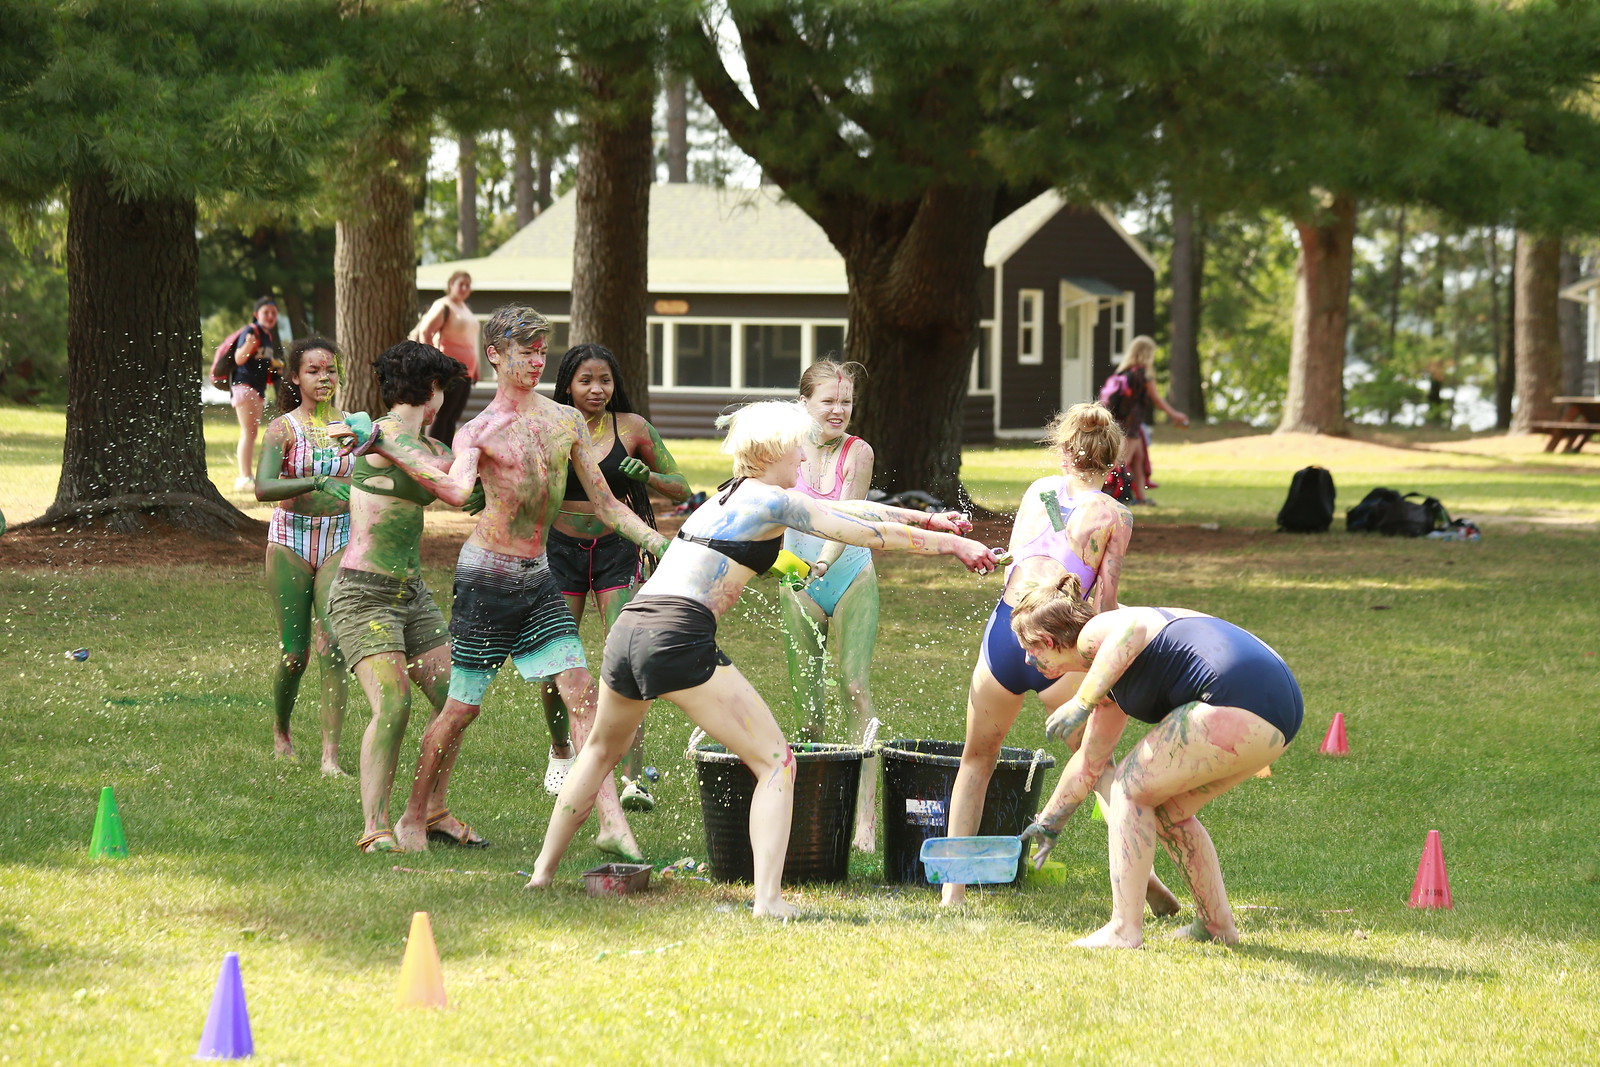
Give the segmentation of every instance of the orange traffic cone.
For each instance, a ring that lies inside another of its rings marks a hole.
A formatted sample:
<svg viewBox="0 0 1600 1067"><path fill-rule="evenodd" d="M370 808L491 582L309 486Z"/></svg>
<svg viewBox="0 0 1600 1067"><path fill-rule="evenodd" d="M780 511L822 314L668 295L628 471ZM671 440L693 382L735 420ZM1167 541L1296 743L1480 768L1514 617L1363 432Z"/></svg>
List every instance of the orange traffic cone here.
<svg viewBox="0 0 1600 1067"><path fill-rule="evenodd" d="M434 939L428 914L420 911L413 916L399 982L398 1005L402 1007L445 1008L447 1004L440 962Z"/></svg>
<svg viewBox="0 0 1600 1067"><path fill-rule="evenodd" d="M1442 853L1441 839L1438 830L1429 830L1409 900L1409 906L1415 908L1440 908L1449 909L1453 907L1452 897Z"/></svg>
<svg viewBox="0 0 1600 1067"><path fill-rule="evenodd" d="M1255 773L1254 777L1259 778L1272 778L1272 773L1270 765L1266 765L1261 768Z"/></svg>
<svg viewBox="0 0 1600 1067"><path fill-rule="evenodd" d="M1349 753L1344 720L1342 712L1336 712L1325 737L1319 749L1320 754L1346 757Z"/></svg>

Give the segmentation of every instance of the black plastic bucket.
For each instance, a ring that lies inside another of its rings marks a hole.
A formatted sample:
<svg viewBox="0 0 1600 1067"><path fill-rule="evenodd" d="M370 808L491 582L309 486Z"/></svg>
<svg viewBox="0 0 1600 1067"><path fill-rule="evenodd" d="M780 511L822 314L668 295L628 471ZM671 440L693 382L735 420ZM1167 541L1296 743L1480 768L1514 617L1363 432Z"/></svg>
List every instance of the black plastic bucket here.
<svg viewBox="0 0 1600 1067"><path fill-rule="evenodd" d="M783 873L783 883L842 882L847 876L862 760L873 754L863 748L829 744L795 744L796 774L792 824ZM717 744L704 741L691 752L697 766L710 874L716 881L753 881L753 857L749 837L750 804L755 786L755 776L741 760Z"/></svg>
<svg viewBox="0 0 1600 1067"><path fill-rule="evenodd" d="M882 817L884 832L884 880L929 885L919 857L923 840L947 836L948 811L964 743L932 740L895 740L885 743L880 752L883 762ZM1003 747L988 788L977 835L1019 835L1039 808L1045 770L1055 765L1055 758L1024 749ZM1026 851L1017 865L1019 877L1025 872Z"/></svg>

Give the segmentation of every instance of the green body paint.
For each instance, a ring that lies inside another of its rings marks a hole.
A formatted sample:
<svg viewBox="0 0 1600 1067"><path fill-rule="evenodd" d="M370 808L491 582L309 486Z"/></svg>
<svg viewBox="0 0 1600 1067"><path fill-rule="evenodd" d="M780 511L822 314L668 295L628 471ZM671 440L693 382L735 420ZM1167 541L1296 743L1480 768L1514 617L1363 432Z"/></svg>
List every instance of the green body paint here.
<svg viewBox="0 0 1600 1067"><path fill-rule="evenodd" d="M1066 528L1060 514L1060 507L1058 495L1055 490L1047 490L1038 494L1046 509L1047 516L1052 528L1056 532L1061 532Z"/></svg>

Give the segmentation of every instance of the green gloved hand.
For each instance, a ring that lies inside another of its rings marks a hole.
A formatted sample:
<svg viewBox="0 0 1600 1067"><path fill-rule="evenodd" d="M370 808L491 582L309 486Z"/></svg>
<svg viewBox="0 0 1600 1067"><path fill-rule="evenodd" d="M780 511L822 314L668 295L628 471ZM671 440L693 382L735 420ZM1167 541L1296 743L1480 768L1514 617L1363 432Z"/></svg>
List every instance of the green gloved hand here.
<svg viewBox="0 0 1600 1067"><path fill-rule="evenodd" d="M776 577L791 588L798 589L804 584L810 572L810 565L803 559L785 549L780 551L777 559L766 574Z"/></svg>
<svg viewBox="0 0 1600 1067"><path fill-rule="evenodd" d="M348 502L350 498L351 487L348 481L325 475L318 475L313 478L314 492L320 492L342 502Z"/></svg>
<svg viewBox="0 0 1600 1067"><path fill-rule="evenodd" d="M1059 836L1059 831L1052 830L1035 820L1020 835L1025 851L1030 841L1034 843L1035 849L1031 862L1035 870L1041 869L1054 847Z"/></svg>
<svg viewBox="0 0 1600 1067"><path fill-rule="evenodd" d="M630 456L625 458L619 463L618 468L622 473L631 479L640 482L647 482L652 469L643 461L635 457Z"/></svg>
<svg viewBox="0 0 1600 1067"><path fill-rule="evenodd" d="M377 434L370 416L363 412L350 412L345 415L341 422L330 424L329 429L330 436L337 440L348 453L357 456L365 454L377 440Z"/></svg>
<svg viewBox="0 0 1600 1067"><path fill-rule="evenodd" d="M464 502L461 510L467 514L476 515L482 512L486 506L486 495L481 480L477 480L473 489Z"/></svg>

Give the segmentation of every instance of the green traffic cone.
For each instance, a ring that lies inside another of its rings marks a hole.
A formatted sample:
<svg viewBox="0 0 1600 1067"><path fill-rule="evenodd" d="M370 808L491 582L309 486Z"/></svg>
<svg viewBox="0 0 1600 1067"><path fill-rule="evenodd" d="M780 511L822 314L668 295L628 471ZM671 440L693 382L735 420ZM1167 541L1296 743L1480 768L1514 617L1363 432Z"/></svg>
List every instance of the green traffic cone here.
<svg viewBox="0 0 1600 1067"><path fill-rule="evenodd" d="M104 786L101 792L90 845L90 859L126 858L129 854L119 810L111 786Z"/></svg>

